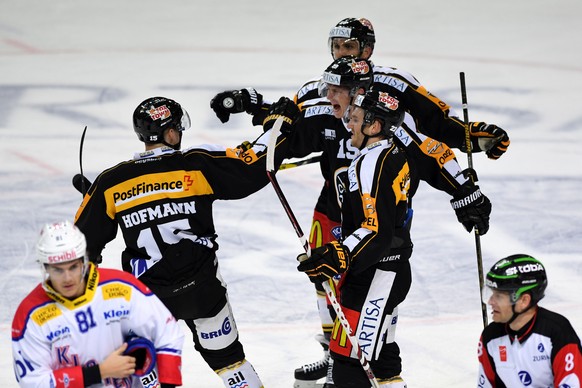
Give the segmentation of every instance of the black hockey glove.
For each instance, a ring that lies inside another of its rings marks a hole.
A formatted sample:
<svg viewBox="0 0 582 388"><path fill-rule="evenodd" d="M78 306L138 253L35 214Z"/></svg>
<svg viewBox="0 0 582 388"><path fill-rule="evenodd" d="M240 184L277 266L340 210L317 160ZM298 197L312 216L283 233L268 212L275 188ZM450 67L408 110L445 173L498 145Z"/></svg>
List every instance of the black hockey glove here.
<svg viewBox="0 0 582 388"><path fill-rule="evenodd" d="M214 111L217 117L224 123L228 122L230 114L239 113L245 111L252 115L256 114L260 109L263 101L263 96L253 88L250 87L245 89L225 91L217 94L210 102L210 106Z"/></svg>
<svg viewBox="0 0 582 388"><path fill-rule="evenodd" d="M293 124L300 115L300 111L296 104L290 99L286 97L282 97L276 102L271 105L268 115L263 122L263 130L266 131L272 128L275 122L279 117L283 117L284 121L281 128L281 133L288 134L292 131Z"/></svg>
<svg viewBox="0 0 582 388"><path fill-rule="evenodd" d="M90 180L83 175L79 173L76 173L72 179L72 183L75 189L80 193L84 195L85 195L88 190L92 184Z"/></svg>
<svg viewBox="0 0 582 388"><path fill-rule="evenodd" d="M300 262L297 268L300 272L305 272L308 276L310 281L314 283L322 283L337 275L347 271L351 262L349 249L335 240L320 247L313 249L310 257ZM298 256L299 261L307 255L303 254Z"/></svg>
<svg viewBox="0 0 582 388"><path fill-rule="evenodd" d="M480 151L485 151L486 155L491 159L497 159L503 155L506 152L510 142L509 138L505 130L495 125L482 122L475 122L470 124L470 135L477 140L476 145ZM473 140L473 144L475 144L475 140Z"/></svg>
<svg viewBox="0 0 582 388"><path fill-rule="evenodd" d="M456 214L458 220L465 228L468 232L472 231L473 227L477 228L480 235L485 235L489 228L489 220L492 206L488 198L482 194L479 187L470 181L464 184L454 193L453 198L450 202Z"/></svg>

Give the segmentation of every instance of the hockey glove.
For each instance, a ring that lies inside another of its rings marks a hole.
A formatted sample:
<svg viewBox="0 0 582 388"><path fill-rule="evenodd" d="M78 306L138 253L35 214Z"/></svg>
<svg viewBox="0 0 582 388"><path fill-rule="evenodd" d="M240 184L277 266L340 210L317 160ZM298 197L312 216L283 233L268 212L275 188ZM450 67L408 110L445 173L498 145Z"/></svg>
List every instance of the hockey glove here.
<svg viewBox="0 0 582 388"><path fill-rule="evenodd" d="M74 175L72 179L72 183L75 189L80 193L84 195L86 194L92 184L90 180L83 175L79 173L78 173Z"/></svg>
<svg viewBox="0 0 582 388"><path fill-rule="evenodd" d="M336 241L333 241L320 247L313 249L310 257L300 262L297 268L300 272L305 272L308 276L311 282L316 283L321 283L347 271L351 262L351 258L348 248ZM298 255L298 260L302 259L305 255Z"/></svg>
<svg viewBox="0 0 582 388"><path fill-rule="evenodd" d="M475 122L470 124L470 133L471 137L476 138L479 151L485 151L486 155L491 159L497 159L503 155L506 152L510 142L509 138L505 130L495 125L482 122Z"/></svg>
<svg viewBox="0 0 582 388"><path fill-rule="evenodd" d="M217 94L210 102L210 106L214 111L217 117L224 123L228 122L231 113L239 113L245 111L252 115L256 114L260 109L263 101L263 96L253 88L249 87L244 89L238 90L225 91Z"/></svg>
<svg viewBox="0 0 582 388"><path fill-rule="evenodd" d="M291 133L293 124L300 115L300 111L296 104L290 99L286 97L281 97L277 102L271 105L268 115L263 122L263 130L266 131L272 128L275 122L279 117L283 117L284 121L281 128L281 133L287 134Z"/></svg>
<svg viewBox="0 0 582 388"><path fill-rule="evenodd" d="M488 198L482 194L479 187L470 181L464 184L454 193L453 198L450 202L456 214L458 220L465 228L470 233L474 226L477 228L480 235L485 235L489 228L489 220L492 206Z"/></svg>
<svg viewBox="0 0 582 388"><path fill-rule="evenodd" d="M149 374L154 368L156 364L156 350L154 344L148 339L141 337L134 336L126 339L128 346L123 355L128 355L134 357L136 360L136 366L134 375L140 377Z"/></svg>

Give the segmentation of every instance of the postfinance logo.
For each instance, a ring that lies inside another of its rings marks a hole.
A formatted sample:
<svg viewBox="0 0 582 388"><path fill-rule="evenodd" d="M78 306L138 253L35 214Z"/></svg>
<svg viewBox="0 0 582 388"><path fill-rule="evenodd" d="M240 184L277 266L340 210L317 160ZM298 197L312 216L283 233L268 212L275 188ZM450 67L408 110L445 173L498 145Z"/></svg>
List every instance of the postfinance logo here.
<svg viewBox="0 0 582 388"><path fill-rule="evenodd" d="M191 171L180 170L174 171L149 174L130 179L112 187L104 192L107 204L107 212L110 217L114 219L116 213L135 206L157 200L167 198L181 198L199 195L206 195L214 193L212 188L201 171Z"/></svg>

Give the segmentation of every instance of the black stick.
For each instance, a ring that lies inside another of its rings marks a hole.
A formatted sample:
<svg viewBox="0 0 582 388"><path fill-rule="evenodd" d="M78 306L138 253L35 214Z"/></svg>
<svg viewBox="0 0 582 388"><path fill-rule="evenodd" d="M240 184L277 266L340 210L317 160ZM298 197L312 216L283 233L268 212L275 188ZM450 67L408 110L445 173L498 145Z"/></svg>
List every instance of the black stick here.
<svg viewBox="0 0 582 388"><path fill-rule="evenodd" d="M472 146L470 136L467 97L464 72L460 72L460 76L461 92L463 113L464 117L466 150L467 154L469 171L474 171L472 157ZM474 231L476 251L478 272L479 281L480 299L483 323L484 327L488 326L487 311L487 307L483 300L484 275L483 270L480 236L477 226L475 226ZM469 177L474 183L476 180L476 176L471 176Z"/></svg>
<svg viewBox="0 0 582 388"><path fill-rule="evenodd" d="M290 162L284 163L280 165L279 170L281 170L298 167L304 165L321 162L320 161L321 159L321 155L317 155L312 157L300 160L294 162Z"/></svg>
<svg viewBox="0 0 582 388"><path fill-rule="evenodd" d="M275 176L276 172L274 165L276 141L283 121L280 117L276 121L271 131L267 147L266 166L267 175L279 199L287 214L306 253L302 255L300 261L307 259L311 254L311 249L309 243L302 230ZM356 352L359 360L373 388L380 388L379 383L374 374L368 361L364 356L358 341L342 308L330 284L326 280L322 285L331 304L344 331Z"/></svg>
<svg viewBox="0 0 582 388"><path fill-rule="evenodd" d="M83 149L85 136L87 128L87 126L85 126L84 130L83 130L80 142L79 157L79 161L81 178L81 194L84 196L86 193L88 188L84 185L86 185L86 178L84 177L82 159Z"/></svg>

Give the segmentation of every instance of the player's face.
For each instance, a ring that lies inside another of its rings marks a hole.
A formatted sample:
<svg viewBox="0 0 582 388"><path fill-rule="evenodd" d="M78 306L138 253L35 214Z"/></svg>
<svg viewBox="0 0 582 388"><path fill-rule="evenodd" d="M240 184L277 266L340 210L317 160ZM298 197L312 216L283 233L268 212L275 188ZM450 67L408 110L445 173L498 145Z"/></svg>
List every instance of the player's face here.
<svg viewBox="0 0 582 388"><path fill-rule="evenodd" d="M357 39L353 39L337 38L333 38L331 42L331 46L332 54L333 58L336 59L347 56L353 56L357 57L360 56L360 45Z"/></svg>
<svg viewBox="0 0 582 388"><path fill-rule="evenodd" d="M83 271L84 267L82 259L72 261L58 264L52 264L46 265L46 272L52 288L62 296L68 299L73 299L83 294L85 290L85 280L83 276Z"/></svg>
<svg viewBox="0 0 582 388"><path fill-rule="evenodd" d="M334 117L338 118L342 118L350 104L352 99L349 92L348 88L335 85L328 85L327 94L327 98L331 104L333 108L333 113Z"/></svg>
<svg viewBox="0 0 582 388"><path fill-rule="evenodd" d="M487 293L491 295L488 297L487 304L491 307L492 311L492 321L500 323L506 323L512 318L513 314L512 304L510 298L510 294L506 292L490 289L491 290Z"/></svg>
<svg viewBox="0 0 582 388"><path fill-rule="evenodd" d="M352 130L351 141L352 145L359 149L364 145L365 135L361 132L364 124L364 110L358 107L352 107L349 120L347 127Z"/></svg>

